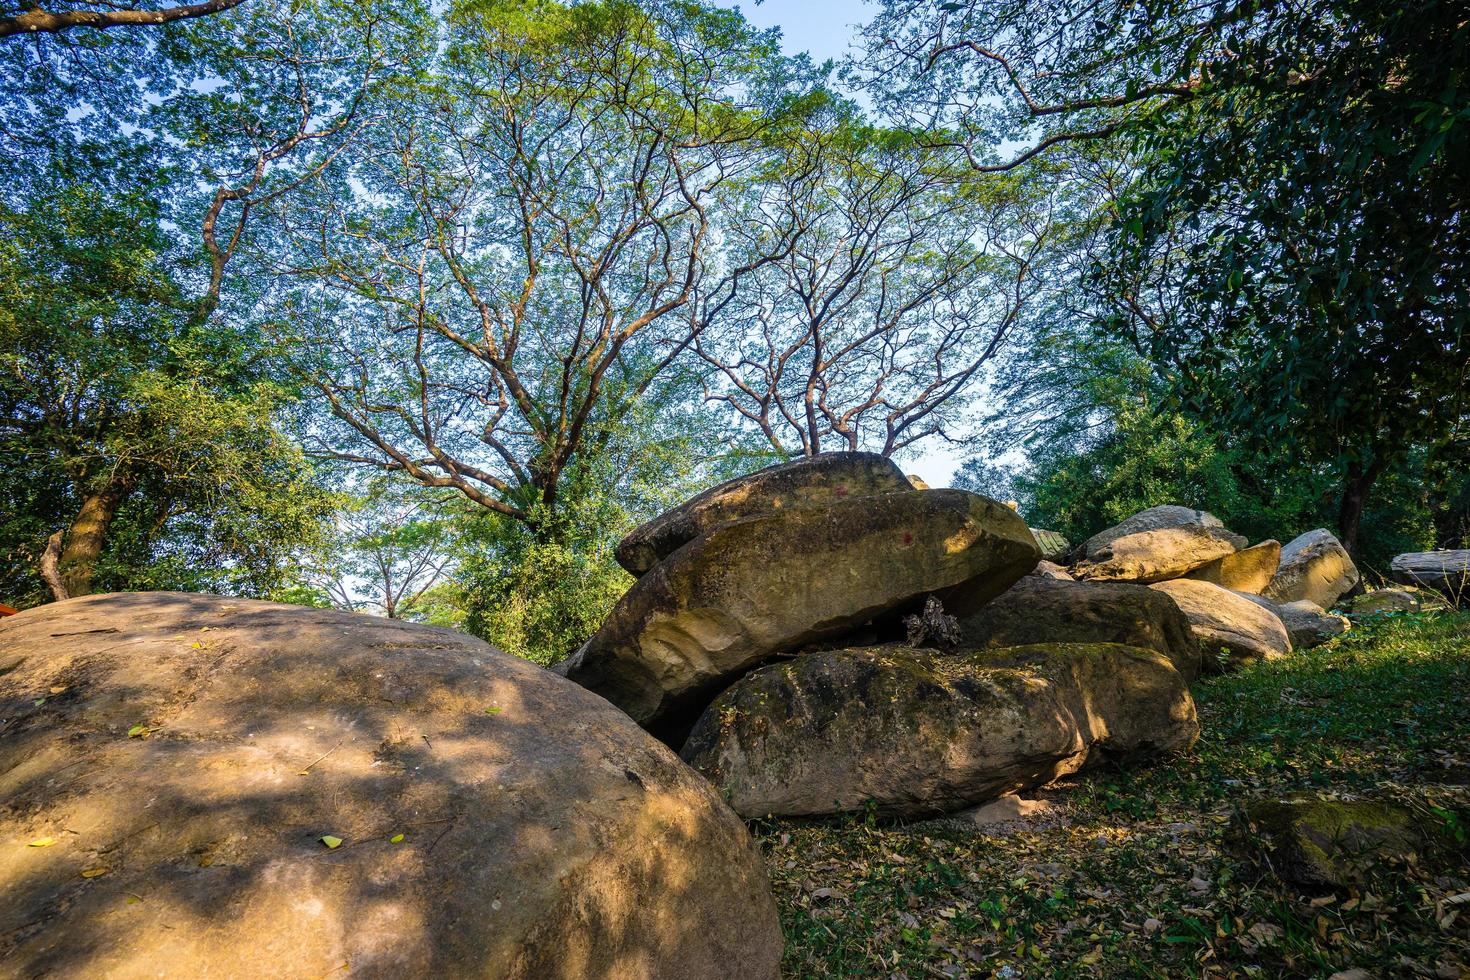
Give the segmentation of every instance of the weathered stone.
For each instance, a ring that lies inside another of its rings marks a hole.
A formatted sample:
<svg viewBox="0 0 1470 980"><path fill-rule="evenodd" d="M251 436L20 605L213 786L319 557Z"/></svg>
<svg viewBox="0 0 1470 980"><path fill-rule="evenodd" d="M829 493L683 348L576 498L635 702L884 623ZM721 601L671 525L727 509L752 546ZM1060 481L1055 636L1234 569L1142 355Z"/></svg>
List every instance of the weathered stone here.
<svg viewBox="0 0 1470 980"><path fill-rule="evenodd" d="M1046 560L1041 560L1027 577L1036 577L1062 581L1075 581L1072 575L1062 566Z"/></svg>
<svg viewBox="0 0 1470 980"><path fill-rule="evenodd" d="M1099 581L1125 581L1149 583L1176 578L1204 565L1233 553L1245 543L1245 539L1222 528L1200 524L1185 524L1179 526L1140 531L1114 538L1101 548L1090 551L1089 556L1072 567L1076 579Z"/></svg>
<svg viewBox="0 0 1470 980"><path fill-rule="evenodd" d="M1211 513L1177 505L1159 505L1140 512L1126 519L1119 524L1089 538L1082 546L1082 558L1094 559L1117 539L1138 533L1192 525L1223 530L1223 523ZM1246 546L1242 537L1236 549Z"/></svg>
<svg viewBox="0 0 1470 980"><path fill-rule="evenodd" d="M678 549L713 527L735 520L795 507L820 504L883 493L911 492L916 487L890 459L874 453L834 452L799 459L727 481L701 493L632 531L617 545L616 558L627 571L640 576Z"/></svg>
<svg viewBox="0 0 1470 980"><path fill-rule="evenodd" d="M1282 547L1279 541L1267 540L1220 558L1187 572L1183 577L1210 582L1234 591L1258 594L1270 583L1278 568Z"/></svg>
<svg viewBox="0 0 1470 980"><path fill-rule="evenodd" d="M1071 545L1064 536L1057 532L1045 529L1031 528L1031 532L1035 538L1043 559L1050 562L1064 562L1071 549Z"/></svg>
<svg viewBox="0 0 1470 980"><path fill-rule="evenodd" d="M1281 619L1262 605L1212 583L1189 579L1179 579L1153 584L1151 588L1169 595L1177 604L1187 618L1203 652L1202 672L1221 670L1227 664L1232 666L1281 657L1292 651L1289 636Z"/></svg>
<svg viewBox="0 0 1470 980"><path fill-rule="evenodd" d="M1442 594L1452 602L1461 603L1470 597L1470 550L1441 550L1429 552L1400 554L1391 560L1391 573L1395 581L1403 584L1431 589Z"/></svg>
<svg viewBox="0 0 1470 980"><path fill-rule="evenodd" d="M924 491L933 489L929 484L916 474L908 474L907 479L913 489Z"/></svg>
<svg viewBox="0 0 1470 980"><path fill-rule="evenodd" d="M0 680L0 961L4 975L66 977L437 977L561 978L776 977L781 948L779 925L760 855L742 824L701 779L611 705L556 676L459 633L346 613L200 595L141 593L88 597L37 608L0 622L0 648L23 659Z"/></svg>
<svg viewBox="0 0 1470 980"><path fill-rule="evenodd" d="M1324 609L1329 609L1359 581L1359 573L1351 558L1338 540L1326 529L1316 529L1296 538L1283 547L1278 571L1261 594L1279 603L1308 599Z"/></svg>
<svg viewBox="0 0 1470 980"><path fill-rule="evenodd" d="M1409 588L1386 588L1378 589L1355 596L1348 603L1349 613L1354 616L1361 616L1396 613L1413 613L1448 610L1450 605L1437 593Z"/></svg>
<svg viewBox="0 0 1470 980"><path fill-rule="evenodd" d="M638 722L677 746L707 703L742 674L776 654L836 636L937 592L950 613L960 615L1003 591L1034 566L1039 556L1025 522L999 503L961 490L942 489L847 499L821 507L791 508L718 526L656 566L622 597L592 639L556 670L625 709Z"/></svg>
<svg viewBox="0 0 1470 980"><path fill-rule="evenodd" d="M1348 631L1350 623L1346 617L1330 613L1308 600L1300 600L1280 605L1276 610L1287 629L1294 649L1309 649L1323 644Z"/></svg>
<svg viewBox="0 0 1470 980"><path fill-rule="evenodd" d="M1185 682L1166 657L1153 651L1107 644L1077 645L1056 644L948 655L902 647L824 651L751 673L720 696L703 715L681 753L744 815L820 815L873 809L887 816L920 816L950 812L1000 795L1046 783L1103 757L1118 758L1186 750L1198 736L1196 712Z"/></svg>
<svg viewBox="0 0 1470 980"><path fill-rule="evenodd" d="M1186 617L1171 597L1142 585L1123 583L1093 583L1053 580L1034 575L1026 576L1005 593L960 622L962 641L968 647L1008 647L1039 643L1114 643L1154 650L1167 656L1186 680L1193 680L1200 671L1201 651Z"/></svg>
<svg viewBox="0 0 1470 980"><path fill-rule="evenodd" d="M1300 794L1283 799L1259 799L1247 802L1236 817L1233 836L1249 855L1286 881L1310 888L1337 888L1364 884L1376 873L1402 874L1391 865L1412 859L1424 865L1467 850L1443 819L1431 811L1420 813L1398 802L1374 800L1328 800ZM1457 822L1470 819L1470 812L1456 815Z"/></svg>

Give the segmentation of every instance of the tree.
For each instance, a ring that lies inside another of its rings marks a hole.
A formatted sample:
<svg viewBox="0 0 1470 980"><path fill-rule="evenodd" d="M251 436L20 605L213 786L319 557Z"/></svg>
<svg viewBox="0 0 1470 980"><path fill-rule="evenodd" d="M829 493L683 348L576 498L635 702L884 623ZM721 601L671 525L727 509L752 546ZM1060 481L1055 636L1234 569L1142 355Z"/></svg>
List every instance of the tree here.
<svg viewBox="0 0 1470 980"><path fill-rule="evenodd" d="M596 457L639 400L654 397L692 341L688 316L679 315L707 275L738 279L745 268L711 273L711 206L757 151L764 114L754 100L780 101L762 74L775 54L774 41L751 31L737 15L683 3L649 7L612 0L568 6L547 2L464 4L452 9L442 56L428 80L410 92L338 179L316 181L316 196L278 214L278 230L295 246L277 268L298 283L277 318L300 356L296 367L319 390L336 424L318 435L332 456L456 491L488 510L551 534L565 478L582 456Z"/></svg>
<svg viewBox="0 0 1470 980"><path fill-rule="evenodd" d="M186 326L188 302L166 269L169 246L159 225L155 188L130 182L147 156L135 147L71 146L61 139L48 167L28 186L23 204L0 203L0 450L7 461L4 495L22 508L7 525L5 588L17 596L35 597L38 572L53 598L85 594L102 581L113 587L143 580L181 582L180 575L159 575L170 553L190 551L195 562L206 552L219 568L267 588L291 547L310 536L318 498L300 452L274 425L273 414L286 392L233 346L241 337ZM210 527L185 527L190 517L211 514Z"/></svg>
<svg viewBox="0 0 1470 980"><path fill-rule="evenodd" d="M110 4L75 4L59 10L43 10L37 5L27 6L15 14L0 8L0 38L39 33L56 33L82 28L104 30L120 27L158 26L176 21L202 17L222 12L239 5L244 0L205 0L203 2L158 8L123 8Z"/></svg>
<svg viewBox="0 0 1470 980"><path fill-rule="evenodd" d="M1428 0L1407 5L1357 1L1270 7L1232 38L1235 55L1217 64L1184 117L1145 128L1140 173L1118 213L1109 258L1096 275L1101 283L1159 264L1160 243L1182 232L1193 239L1187 256L1168 265L1178 309L1165 317L1116 316L1107 325L1158 362L1175 367L1196 410L1217 416L1251 444L1285 446L1311 464L1331 466L1340 482L1337 524L1343 541L1354 548L1372 486L1422 445L1434 453L1461 442L1470 401L1470 228L1465 220L1470 199L1470 97L1463 83L1470 60L1470 35L1460 5Z"/></svg>
<svg viewBox="0 0 1470 980"><path fill-rule="evenodd" d="M781 134L786 150L724 217L723 235L738 262L754 270L729 291L700 297L694 350L716 375L706 397L727 404L781 453L813 455L827 449L872 448L888 456L931 436L947 436L983 366L999 351L1038 287L1033 268L1050 246L1051 230L1046 198L1022 180L998 180L977 189L959 186L950 167L906 135L866 125L851 105L828 96L826 106L804 118L798 132Z"/></svg>

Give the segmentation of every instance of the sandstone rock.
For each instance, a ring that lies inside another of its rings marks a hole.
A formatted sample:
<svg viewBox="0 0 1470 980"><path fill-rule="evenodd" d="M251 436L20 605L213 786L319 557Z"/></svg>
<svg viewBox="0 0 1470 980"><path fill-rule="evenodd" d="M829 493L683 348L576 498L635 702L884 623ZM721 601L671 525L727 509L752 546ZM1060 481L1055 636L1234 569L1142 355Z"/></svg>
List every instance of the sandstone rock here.
<svg viewBox="0 0 1470 980"><path fill-rule="evenodd" d="M1149 587L1169 595L1174 600L1187 618L1203 652L1202 671L1220 670L1220 653L1232 666L1283 656L1292 650L1289 636L1281 619L1263 606L1212 583L1188 579L1178 579L1155 584Z"/></svg>
<svg viewBox="0 0 1470 980"><path fill-rule="evenodd" d="M1356 616L1396 613L1416 613L1434 610L1447 610L1450 606L1437 593L1407 588L1386 588L1370 591L1354 597L1348 604L1349 614Z"/></svg>
<svg viewBox="0 0 1470 980"><path fill-rule="evenodd" d="M933 489L929 484L916 474L908 474L907 479L913 489L924 491Z"/></svg>
<svg viewBox="0 0 1470 980"><path fill-rule="evenodd" d="M1309 600L1299 600L1278 606L1277 612L1286 628L1294 649L1308 649L1319 646L1349 630L1351 624L1346 617L1330 613Z"/></svg>
<svg viewBox="0 0 1470 980"><path fill-rule="evenodd" d="M1028 577L1036 577L1062 581L1075 581L1072 575L1062 566L1043 559L1036 566L1028 575Z"/></svg>
<svg viewBox="0 0 1470 980"><path fill-rule="evenodd" d="M860 811L871 805L887 816L920 816L944 813L1050 781L1105 756L1115 758L1186 750L1199 735L1194 705L1184 680L1161 653L1122 646L1055 644L947 655L902 646L826 651L756 671L728 689L704 713L681 754L711 781L742 815L813 815Z"/></svg>
<svg viewBox="0 0 1470 980"><path fill-rule="evenodd" d="M1470 597L1470 550L1441 550L1430 552L1400 554L1391 560L1391 573L1395 581L1403 584L1433 589L1457 604Z"/></svg>
<svg viewBox="0 0 1470 980"><path fill-rule="evenodd" d="M1219 527L1200 524L1184 524L1179 526L1140 531L1116 537L1100 548L1090 550L1087 557L1073 567L1072 571L1077 580L1124 581L1149 583L1176 578L1202 566L1233 553L1245 543L1245 539Z"/></svg>
<svg viewBox="0 0 1470 980"><path fill-rule="evenodd" d="M1093 559L1119 538L1139 533L1191 525L1224 530L1222 522L1211 513L1176 505L1159 505L1140 512L1126 519L1119 524L1089 538L1082 546L1082 558ZM1244 547L1245 540L1241 538L1238 547Z"/></svg>
<svg viewBox="0 0 1470 980"><path fill-rule="evenodd" d="M1270 582L1278 569L1282 548L1279 541L1267 540L1220 558L1187 572L1184 577L1211 582L1233 591L1259 594Z"/></svg>
<svg viewBox="0 0 1470 980"><path fill-rule="evenodd" d="M792 508L719 526L685 546L642 578L623 596L591 641L555 669L618 705L646 727L677 746L707 703L739 676L778 653L842 634L885 613L907 607L936 592L949 612L959 614L1005 590L1037 563L1037 548L1023 520L998 503L961 490L943 489L847 499L821 507Z"/></svg>
<svg viewBox="0 0 1470 980"><path fill-rule="evenodd" d="M1095 583L1049 580L1033 574L1025 577L1005 593L960 622L962 644L971 647L1008 647L1039 643L1114 643L1154 650L1167 656L1187 681L1195 678L1200 670L1201 652L1188 621L1171 597L1142 585L1123 583Z"/></svg>
<svg viewBox="0 0 1470 980"><path fill-rule="evenodd" d="M71 977L428 977L775 977L781 950L780 927L759 853L743 826L703 780L606 702L550 673L459 633L346 613L200 595L140 593L86 597L30 610L0 623L0 648L21 658L0 680L0 894L0 961L5 975Z"/></svg>
<svg viewBox="0 0 1470 980"><path fill-rule="evenodd" d="M1031 532L1035 538L1043 559L1049 562L1063 562L1071 549L1071 545L1064 536L1057 532L1045 529L1031 528Z"/></svg>
<svg viewBox="0 0 1470 980"><path fill-rule="evenodd" d="M701 493L632 531L617 545L616 558L626 570L639 577L682 546L718 524L784 509L885 493L910 492L915 486L891 460L874 453L834 452L799 459L727 481Z"/></svg>
<svg viewBox="0 0 1470 980"><path fill-rule="evenodd" d="M1247 853L1284 880L1310 888L1337 888L1365 884L1375 872L1403 873L1387 863L1413 858L1423 865L1470 851L1451 831L1445 821L1430 819L1397 801L1321 799L1304 793L1281 799L1249 800L1237 815L1232 836ZM1457 823L1470 818L1470 813L1456 814Z"/></svg>
<svg viewBox="0 0 1470 980"><path fill-rule="evenodd" d="M1261 594L1279 603L1308 599L1324 609L1329 609L1359 581L1359 573L1347 552L1336 538L1325 529L1316 529L1298 537L1283 547L1278 571Z"/></svg>

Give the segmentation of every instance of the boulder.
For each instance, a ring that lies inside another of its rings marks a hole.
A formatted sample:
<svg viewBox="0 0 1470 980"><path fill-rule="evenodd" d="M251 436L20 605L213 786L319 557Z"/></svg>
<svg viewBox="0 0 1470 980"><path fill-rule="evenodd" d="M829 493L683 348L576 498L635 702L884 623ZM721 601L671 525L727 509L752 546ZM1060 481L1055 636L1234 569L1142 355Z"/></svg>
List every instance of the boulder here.
<svg viewBox="0 0 1470 980"><path fill-rule="evenodd" d="M1325 609L1329 609L1359 581L1359 573L1347 552L1336 538L1325 529L1316 529L1294 539L1283 547L1278 570L1262 594L1280 604L1306 599Z"/></svg>
<svg viewBox="0 0 1470 980"><path fill-rule="evenodd" d="M1214 583L1232 591L1258 594L1270 583L1278 568L1282 549L1280 542L1273 540L1267 540L1220 558L1187 572L1183 577Z"/></svg>
<svg viewBox="0 0 1470 980"><path fill-rule="evenodd" d="M1104 757L1117 758L1185 751L1198 737L1196 711L1185 682L1166 657L1156 652L1123 646L1050 644L951 655L899 646L825 651L753 672L721 695L702 716L681 754L745 816L812 816L874 809L881 815L909 817L942 814L1056 779Z"/></svg>
<svg viewBox="0 0 1470 980"><path fill-rule="evenodd" d="M1364 886L1378 872L1401 877L1403 862L1453 868L1470 849L1452 830L1470 820L1470 812L1455 812L1421 805L1418 811L1398 801L1323 799L1307 794L1297 794L1281 799L1263 798L1247 801L1236 816L1231 836L1247 856L1288 882L1312 889ZM1454 822L1446 821L1440 814L1449 812Z"/></svg>
<svg viewBox="0 0 1470 980"><path fill-rule="evenodd" d="M774 511L884 493L910 492L916 487L890 459L874 453L834 452L795 460L727 481L703 492L635 529L618 544L615 558L629 572L640 577L679 548L719 524Z"/></svg>
<svg viewBox="0 0 1470 980"><path fill-rule="evenodd" d="M705 782L608 703L538 667L456 632L347 613L201 595L139 593L86 597L37 608L0 622L0 647L19 661L0 676L0 883L0 961L5 975L72 977L571 977L775 977L782 948L779 926L762 859L745 828Z"/></svg>
<svg viewBox="0 0 1470 980"><path fill-rule="evenodd" d="M1186 526L1196 526L1224 530L1222 522L1211 513L1177 505L1159 505L1135 514L1113 527L1094 535L1083 544L1081 550L1083 559L1094 559L1117 539L1139 533ZM1241 538L1238 547L1244 547L1245 540Z"/></svg>
<svg viewBox="0 0 1470 980"><path fill-rule="evenodd" d="M1355 596L1348 603L1349 615L1358 616L1449 610L1448 604L1438 593L1408 588L1384 588L1378 589Z"/></svg>
<svg viewBox="0 0 1470 980"><path fill-rule="evenodd" d="M1116 537L1076 564L1071 571L1078 580L1125 581L1148 583L1177 578L1201 566L1233 554L1246 540L1220 527L1196 524L1141 531Z"/></svg>
<svg viewBox="0 0 1470 980"><path fill-rule="evenodd" d="M1291 651L1291 641L1282 620L1274 613L1253 601L1212 583L1189 579L1179 579L1155 584L1149 587L1169 595L1183 612L1202 648L1202 672L1210 672L1222 668L1221 657L1231 666L1278 658Z"/></svg>
<svg viewBox="0 0 1470 980"><path fill-rule="evenodd" d="M1071 545L1064 536L1057 532L1044 529L1030 528L1040 550L1043 559L1049 562L1064 562L1071 549Z"/></svg>
<svg viewBox="0 0 1470 980"><path fill-rule="evenodd" d="M681 744L691 725L711 699L741 675L779 653L844 634L886 613L909 609L929 594L938 594L948 611L958 615L1004 591L1036 564L1038 553L1025 522L1001 504L962 490L942 489L846 499L821 507L791 508L718 526L670 556L642 578L620 599L593 638L556 670L611 701L672 745Z"/></svg>
<svg viewBox="0 0 1470 980"><path fill-rule="evenodd" d="M1063 581L1075 581L1072 575L1062 566L1043 559L1037 563L1036 567L1026 577L1035 577Z"/></svg>
<svg viewBox="0 0 1470 980"><path fill-rule="evenodd" d="M1402 584L1433 589L1454 602L1459 603L1470 597L1470 550L1441 550L1437 551L1400 554L1391 560L1391 573L1394 580Z"/></svg>
<svg viewBox="0 0 1470 980"><path fill-rule="evenodd" d="M907 474L907 480L913 489L924 491L933 489L930 485L919 476L915 474Z"/></svg>
<svg viewBox="0 0 1470 980"><path fill-rule="evenodd" d="M1201 652L1188 621L1171 597L1142 585L1123 583L1088 583L1044 578L1033 573L1020 580L1014 587L960 622L962 644L974 648L1008 647L1040 643L1114 643L1154 650L1168 657L1186 680L1193 680L1200 672Z"/></svg>
<svg viewBox="0 0 1470 980"><path fill-rule="evenodd" d="M1347 632L1351 624L1346 617L1330 613L1309 600L1299 600L1278 606L1277 612L1286 628L1294 649L1309 649L1323 644Z"/></svg>

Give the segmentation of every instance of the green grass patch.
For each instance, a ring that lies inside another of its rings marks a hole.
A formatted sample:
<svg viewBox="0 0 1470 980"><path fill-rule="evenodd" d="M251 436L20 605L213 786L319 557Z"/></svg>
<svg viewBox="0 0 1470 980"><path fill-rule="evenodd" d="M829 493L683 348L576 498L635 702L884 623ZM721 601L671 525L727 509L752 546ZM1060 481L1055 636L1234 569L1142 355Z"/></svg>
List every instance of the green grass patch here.
<svg viewBox="0 0 1470 980"><path fill-rule="evenodd" d="M1330 794L1382 793L1464 806L1470 791L1470 614L1374 618L1327 646L1201 682L1194 688L1204 734L1191 757L1133 770L1092 772L1057 787L1062 824L996 837L975 831L896 826L860 819L813 823L772 821L755 828L768 859L787 938L785 973L793 977L1322 977L1357 968L1364 976L1470 977L1470 898L1470 870L1409 864L1385 869L1365 888L1307 894L1262 874L1229 844L1231 816L1247 796L1304 790Z"/></svg>

